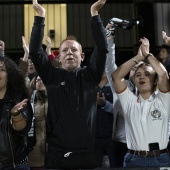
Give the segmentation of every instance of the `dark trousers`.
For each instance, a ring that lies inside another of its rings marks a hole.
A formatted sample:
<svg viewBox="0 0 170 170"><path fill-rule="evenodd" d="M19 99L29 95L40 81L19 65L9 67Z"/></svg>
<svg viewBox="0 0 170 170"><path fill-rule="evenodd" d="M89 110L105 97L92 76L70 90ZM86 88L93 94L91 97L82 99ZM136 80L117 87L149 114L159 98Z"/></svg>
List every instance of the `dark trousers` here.
<svg viewBox="0 0 170 170"><path fill-rule="evenodd" d="M113 143L113 167L116 168L123 167L124 158L128 150L127 145L128 144L124 143L115 141Z"/></svg>
<svg viewBox="0 0 170 170"><path fill-rule="evenodd" d="M68 170L75 169L92 169L97 167L97 165L94 154L93 152L81 153L71 153L66 155L66 153L58 152L50 150L46 153L45 162L45 169L70 169Z"/></svg>
<svg viewBox="0 0 170 170"><path fill-rule="evenodd" d="M111 169L113 166L113 141L111 137L107 137L109 138L95 138L95 154L96 160L98 164L98 167L102 167L103 156L106 155L108 155L110 166Z"/></svg>

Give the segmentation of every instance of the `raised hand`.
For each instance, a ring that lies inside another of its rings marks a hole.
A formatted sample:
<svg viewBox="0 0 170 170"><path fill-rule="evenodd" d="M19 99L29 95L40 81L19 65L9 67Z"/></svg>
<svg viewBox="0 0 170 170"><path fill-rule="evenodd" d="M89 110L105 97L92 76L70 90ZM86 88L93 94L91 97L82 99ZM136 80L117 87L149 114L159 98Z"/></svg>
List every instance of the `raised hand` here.
<svg viewBox="0 0 170 170"><path fill-rule="evenodd" d="M5 43L4 42L0 40L0 50L4 50L5 48Z"/></svg>
<svg viewBox="0 0 170 170"><path fill-rule="evenodd" d="M26 62L28 61L29 53L29 47L26 43L25 37L23 35L22 38L22 45L25 53L24 54L23 61L27 61Z"/></svg>
<svg viewBox="0 0 170 170"><path fill-rule="evenodd" d="M104 106L106 102L105 96L103 92L101 97L98 91L97 93L97 104L101 106Z"/></svg>
<svg viewBox="0 0 170 170"><path fill-rule="evenodd" d="M26 107L28 99L24 99L24 100L15 105L11 110L11 114L15 116L16 115L20 112L21 112L24 107Z"/></svg>
<svg viewBox="0 0 170 170"><path fill-rule="evenodd" d="M46 12L45 8L43 8L40 4L39 5L37 0L32 0L34 10L36 10L34 11L38 13L37 14L41 17L45 17L45 12Z"/></svg>
<svg viewBox="0 0 170 170"><path fill-rule="evenodd" d="M143 37L144 38L140 38L140 42L142 43L141 46L142 55L145 57L148 53L149 55L149 51L150 45L149 40L147 38Z"/></svg>
<svg viewBox="0 0 170 170"><path fill-rule="evenodd" d="M102 8L106 1L107 0L98 0L98 1L93 4L92 3L91 10L91 16L93 16L98 15L98 11Z"/></svg>
<svg viewBox="0 0 170 170"><path fill-rule="evenodd" d="M46 42L46 47L47 45L46 50L47 55L51 55L51 40L47 35Z"/></svg>
<svg viewBox="0 0 170 170"><path fill-rule="evenodd" d="M170 36L169 38L166 34L166 32L162 31L162 37L163 39L166 43L166 45L170 46Z"/></svg>

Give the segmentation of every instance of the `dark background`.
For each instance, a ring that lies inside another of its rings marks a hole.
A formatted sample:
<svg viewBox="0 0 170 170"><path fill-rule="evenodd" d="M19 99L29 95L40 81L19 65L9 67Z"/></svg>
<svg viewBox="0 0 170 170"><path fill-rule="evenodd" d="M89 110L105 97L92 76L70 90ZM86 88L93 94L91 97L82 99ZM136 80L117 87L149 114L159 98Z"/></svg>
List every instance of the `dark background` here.
<svg viewBox="0 0 170 170"><path fill-rule="evenodd" d="M169 3L169 0L108 0L105 6L100 13L105 26L112 17L116 17L124 19L129 19L136 18L140 16L144 19L144 27L136 27L129 31L122 29L116 30L116 35L115 39L116 47L116 61L117 65L119 65L134 55L135 47L136 43L138 43L139 38L145 36L150 40L151 48L151 53L157 54L159 47L156 41L155 36L157 34L157 30L155 26L155 22L154 3ZM32 0L0 0L0 39L5 41L6 47L6 54L10 56L17 62L19 58L23 57L23 51L22 46L21 37L24 33L24 11L23 4L32 4ZM42 4L47 3L53 4L64 3L68 4L67 7L67 24L68 26L67 31L68 35L75 35L83 46L83 50L85 53L86 58L82 65L87 65L94 47L94 43L91 35L90 24L90 5L97 0L39 0L38 2ZM57 48L51 49L53 50L58 49Z"/></svg>

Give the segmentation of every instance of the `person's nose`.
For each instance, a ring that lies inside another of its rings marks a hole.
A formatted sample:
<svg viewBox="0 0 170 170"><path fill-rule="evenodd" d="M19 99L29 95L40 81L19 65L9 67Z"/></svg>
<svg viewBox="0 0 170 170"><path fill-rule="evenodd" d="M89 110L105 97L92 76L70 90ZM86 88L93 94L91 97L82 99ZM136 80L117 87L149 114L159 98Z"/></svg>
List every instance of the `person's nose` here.
<svg viewBox="0 0 170 170"><path fill-rule="evenodd" d="M144 79L145 75L143 74L141 74L140 77L140 79Z"/></svg>
<svg viewBox="0 0 170 170"><path fill-rule="evenodd" d="M68 49L67 53L69 54L73 54L72 50L70 49Z"/></svg>
<svg viewBox="0 0 170 170"><path fill-rule="evenodd" d="M33 62L29 62L29 65L33 65Z"/></svg>

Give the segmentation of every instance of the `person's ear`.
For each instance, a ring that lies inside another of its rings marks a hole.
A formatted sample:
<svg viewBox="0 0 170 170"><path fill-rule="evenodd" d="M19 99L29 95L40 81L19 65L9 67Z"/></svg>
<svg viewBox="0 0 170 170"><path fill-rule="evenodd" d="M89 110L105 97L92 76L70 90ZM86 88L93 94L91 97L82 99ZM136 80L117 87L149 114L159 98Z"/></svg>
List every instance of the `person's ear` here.
<svg viewBox="0 0 170 170"><path fill-rule="evenodd" d="M61 63L60 59L60 55L58 55L57 58L58 58L58 62Z"/></svg>
<svg viewBox="0 0 170 170"><path fill-rule="evenodd" d="M81 55L81 61L83 61L85 57L85 54L83 52Z"/></svg>

